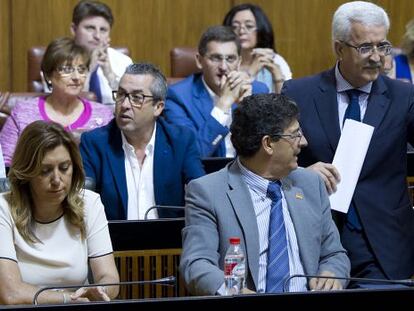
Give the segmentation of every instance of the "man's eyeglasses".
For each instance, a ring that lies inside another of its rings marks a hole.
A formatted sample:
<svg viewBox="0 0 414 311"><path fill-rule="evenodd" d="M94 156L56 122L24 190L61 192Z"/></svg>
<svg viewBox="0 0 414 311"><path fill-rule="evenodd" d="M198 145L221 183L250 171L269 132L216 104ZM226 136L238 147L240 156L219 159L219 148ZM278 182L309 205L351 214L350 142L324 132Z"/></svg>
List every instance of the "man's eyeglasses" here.
<svg viewBox="0 0 414 311"><path fill-rule="evenodd" d="M234 32L239 33L242 27L243 27L246 32L249 33L255 32L257 29L256 25L252 24L237 24L239 23L231 25L232 29Z"/></svg>
<svg viewBox="0 0 414 311"><path fill-rule="evenodd" d="M139 109L142 108L143 105L146 98L153 98L155 97L151 95L147 95L139 93L128 93L121 91L112 91L113 98L116 103L121 103L126 99L124 98L128 98L129 102L130 102L131 106L135 107Z"/></svg>
<svg viewBox="0 0 414 311"><path fill-rule="evenodd" d="M296 133L288 134L276 134L275 137L282 138L288 138L295 142L300 141L303 135L302 129L300 128L299 128Z"/></svg>
<svg viewBox="0 0 414 311"><path fill-rule="evenodd" d="M62 65L57 68L57 72L62 76L69 76L76 70L80 76L86 76L88 72L88 70L87 66L81 65L75 67L67 65Z"/></svg>
<svg viewBox="0 0 414 311"><path fill-rule="evenodd" d="M383 56L391 54L392 50L392 45L388 42L384 42L377 44L379 45L362 44L364 45L355 46L347 42L343 41L340 42L344 43L347 46L355 49L362 56L366 56L371 55L376 51L381 55Z"/></svg>
<svg viewBox="0 0 414 311"><path fill-rule="evenodd" d="M228 64L233 64L238 61L239 57L236 55L224 55L216 54L212 54L210 55L206 55L205 57L215 64L219 64L223 62L224 61Z"/></svg>

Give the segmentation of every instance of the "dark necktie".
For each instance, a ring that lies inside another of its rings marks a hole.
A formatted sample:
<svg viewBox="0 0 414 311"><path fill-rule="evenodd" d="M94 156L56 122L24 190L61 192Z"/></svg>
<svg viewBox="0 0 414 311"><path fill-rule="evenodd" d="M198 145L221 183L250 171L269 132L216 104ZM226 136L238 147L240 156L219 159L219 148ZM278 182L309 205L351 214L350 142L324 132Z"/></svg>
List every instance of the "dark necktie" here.
<svg viewBox="0 0 414 311"><path fill-rule="evenodd" d="M282 196L280 186L280 182L270 182L267 191L267 196L272 200L269 223L268 254L266 284L266 292L274 293L279 292L283 292L283 287L285 282L289 276L289 259L288 255L286 231L284 221L282 207Z"/></svg>
<svg viewBox="0 0 414 311"><path fill-rule="evenodd" d="M360 112L359 97L362 92L356 89L351 89L346 91L349 99L349 103L345 113L344 120L348 119L352 119L360 122L361 120ZM351 201L350 207L347 214L347 225L350 229L363 230L357 214L353 201Z"/></svg>
<svg viewBox="0 0 414 311"><path fill-rule="evenodd" d="M95 93L98 102L102 103L102 97L99 79L98 74L98 70L99 66L91 73L89 87L89 91Z"/></svg>
<svg viewBox="0 0 414 311"><path fill-rule="evenodd" d="M349 99L349 103L344 116L343 123L344 123L346 119L350 119L355 120L359 122L361 121L360 108L359 101L359 97L362 92L356 89L351 89L346 91L347 94Z"/></svg>

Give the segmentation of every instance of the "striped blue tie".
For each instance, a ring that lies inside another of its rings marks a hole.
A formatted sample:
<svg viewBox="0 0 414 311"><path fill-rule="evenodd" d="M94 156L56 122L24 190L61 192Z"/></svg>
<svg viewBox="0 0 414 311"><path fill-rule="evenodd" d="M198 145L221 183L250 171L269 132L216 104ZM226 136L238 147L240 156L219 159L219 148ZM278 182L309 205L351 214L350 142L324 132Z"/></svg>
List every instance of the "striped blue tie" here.
<svg viewBox="0 0 414 311"><path fill-rule="evenodd" d="M280 182L270 182L267 191L267 196L272 200L271 207L269 225L268 260L267 265L266 288L266 292L272 293L283 292L284 288L283 287L285 282L289 276L289 261L287 245L286 231L283 217L282 204L282 196L280 186Z"/></svg>

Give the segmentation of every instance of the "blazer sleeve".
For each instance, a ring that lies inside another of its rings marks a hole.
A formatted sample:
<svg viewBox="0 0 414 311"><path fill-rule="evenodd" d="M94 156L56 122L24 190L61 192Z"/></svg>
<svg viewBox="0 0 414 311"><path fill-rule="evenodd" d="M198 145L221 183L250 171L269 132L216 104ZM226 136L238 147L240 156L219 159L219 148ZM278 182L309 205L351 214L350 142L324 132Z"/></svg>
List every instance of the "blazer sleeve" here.
<svg viewBox="0 0 414 311"><path fill-rule="evenodd" d="M84 133L81 137L81 141L79 146L83 164L86 177L87 176L93 178L96 182L97 180L97 175L95 169L94 163L96 163L96 156L94 151L93 140L91 138L89 133Z"/></svg>
<svg viewBox="0 0 414 311"><path fill-rule="evenodd" d="M198 115L192 111L196 108L190 106L193 105L193 99L189 96L183 96L179 95L179 89L169 87L164 113L165 118L169 123L188 127L195 133L201 156L206 157L211 156L219 147L221 142L229 132L228 128L222 125L209 113L203 117Z"/></svg>
<svg viewBox="0 0 414 311"><path fill-rule="evenodd" d="M342 277L349 277L350 271L350 262L345 250L341 245L339 233L336 226L333 221L331 213L329 198L323 181L318 175L319 184L319 188L322 205L322 226L321 247L318 273L325 271L333 272L335 276ZM342 280L344 287L347 282Z"/></svg>
<svg viewBox="0 0 414 311"><path fill-rule="evenodd" d="M187 141L187 145L184 152L183 173L184 182L185 184L189 183L192 179L195 179L204 175L205 175L205 171L202 164L200 155L199 151L197 147L195 134L191 131L187 131L187 135L188 137Z"/></svg>
<svg viewBox="0 0 414 311"><path fill-rule="evenodd" d="M211 207L211 199L205 189L195 180L190 183L186 192L186 225L182 232L183 244L183 250L180 265L180 271L190 292L195 295L215 295L224 281L224 273L219 267L219 262L220 254L218 253L219 243L219 236L214 211Z"/></svg>

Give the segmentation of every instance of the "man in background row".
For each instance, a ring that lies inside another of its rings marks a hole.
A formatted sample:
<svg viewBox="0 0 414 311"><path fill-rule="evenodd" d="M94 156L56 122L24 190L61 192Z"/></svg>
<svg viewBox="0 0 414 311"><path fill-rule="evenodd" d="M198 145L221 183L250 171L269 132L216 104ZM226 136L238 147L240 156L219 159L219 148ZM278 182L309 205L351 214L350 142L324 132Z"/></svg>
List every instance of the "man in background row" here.
<svg viewBox="0 0 414 311"><path fill-rule="evenodd" d="M203 34L200 40L196 57L197 66L203 73L194 74L179 82L169 87L164 115L170 123L187 126L196 133L199 149L202 157L235 157L235 151L230 140L229 129L232 119L232 108L246 96L256 93L269 93L266 85L256 81L252 82L247 74L239 70L241 59L241 44L236 34L229 27L219 26L214 26L207 29Z"/></svg>
<svg viewBox="0 0 414 311"><path fill-rule="evenodd" d="M132 63L131 58L116 50L110 47L110 33L114 20L111 10L107 5L98 1L88 0L78 2L73 11L71 31L77 44L85 47L91 54L90 72L89 79L86 83L87 88L86 91L93 91L97 96L97 101L106 104L114 104L112 97L112 90L117 90L120 79L128 65Z"/></svg>

